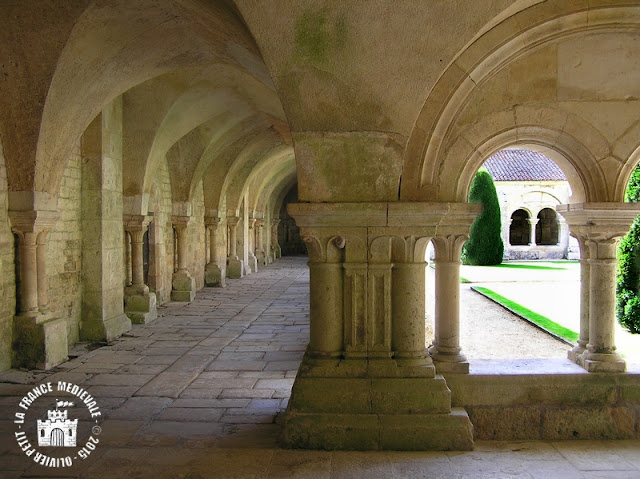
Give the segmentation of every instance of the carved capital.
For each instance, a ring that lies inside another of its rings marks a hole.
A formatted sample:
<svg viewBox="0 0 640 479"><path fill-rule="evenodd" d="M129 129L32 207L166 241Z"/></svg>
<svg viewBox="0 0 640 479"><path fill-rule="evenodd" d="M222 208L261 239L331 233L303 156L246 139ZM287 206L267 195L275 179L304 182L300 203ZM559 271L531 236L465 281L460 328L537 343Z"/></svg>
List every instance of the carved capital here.
<svg viewBox="0 0 640 479"><path fill-rule="evenodd" d="M174 228L179 231L184 230L188 225L192 218L191 216L179 215L173 215L172 218L172 223Z"/></svg>
<svg viewBox="0 0 640 479"><path fill-rule="evenodd" d="M604 202L602 203L587 203L560 205L556 207L557 212L563 216L568 225L571 233L579 239L601 242L619 238L625 235L636 216L640 215L640 203L626 203Z"/></svg>
<svg viewBox="0 0 640 479"><path fill-rule="evenodd" d="M34 244L39 234L44 233L44 235L51 230L59 219L60 215L57 211L50 211L36 210L24 211L9 211L9 215L12 232L18 235L21 240L27 235L33 238Z"/></svg>
<svg viewBox="0 0 640 479"><path fill-rule="evenodd" d="M152 220L154 216L148 215L124 215L123 218L124 230L131 234L133 239L134 235L139 235L141 239L142 236L146 231L149 224Z"/></svg>
<svg viewBox="0 0 640 479"><path fill-rule="evenodd" d="M226 220L229 228L235 229L238 224L240 220L240 218L236 216L228 216Z"/></svg>
<svg viewBox="0 0 640 479"><path fill-rule="evenodd" d="M223 218L216 216L205 216L204 221L205 221L205 225L209 227L209 228L216 229L222 224L223 220Z"/></svg>
<svg viewBox="0 0 640 479"><path fill-rule="evenodd" d="M458 235L453 234L445 236L435 236L433 239L436 255L436 261L449 262L459 262L460 260L462 249L465 242L469 239L469 235L463 234Z"/></svg>
<svg viewBox="0 0 640 479"><path fill-rule="evenodd" d="M340 251L345 247L345 238L324 233L321 231L314 231L313 228L300 228L300 236L302 240L307 246L310 262L327 262L334 263L342 261L342 255Z"/></svg>

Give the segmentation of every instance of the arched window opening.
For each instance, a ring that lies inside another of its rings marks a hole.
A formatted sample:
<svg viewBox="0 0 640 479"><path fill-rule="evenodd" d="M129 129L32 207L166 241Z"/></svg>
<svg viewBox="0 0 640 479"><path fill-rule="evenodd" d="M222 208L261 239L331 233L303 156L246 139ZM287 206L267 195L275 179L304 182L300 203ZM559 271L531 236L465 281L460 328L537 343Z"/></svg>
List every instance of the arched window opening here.
<svg viewBox="0 0 640 479"><path fill-rule="evenodd" d="M541 245L554 245L558 244L558 224L556 212L550 208L543 208L538 215L538 221L536 225L536 244Z"/></svg>
<svg viewBox="0 0 640 479"><path fill-rule="evenodd" d="M517 209L511 216L511 222L509 228L509 243L514 246L527 245L530 243L530 235L529 216L528 212L522 209Z"/></svg>

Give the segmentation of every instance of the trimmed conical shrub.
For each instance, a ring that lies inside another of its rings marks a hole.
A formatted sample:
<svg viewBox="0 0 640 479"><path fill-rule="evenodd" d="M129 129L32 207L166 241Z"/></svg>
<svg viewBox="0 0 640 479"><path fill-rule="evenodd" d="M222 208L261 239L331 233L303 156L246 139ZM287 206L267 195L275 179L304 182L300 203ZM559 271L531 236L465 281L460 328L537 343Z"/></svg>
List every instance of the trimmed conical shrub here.
<svg viewBox="0 0 640 479"><path fill-rule="evenodd" d="M492 178L488 171L481 169L476 174L472 183L469 196L469 203L483 203L483 211L475 220L471 227L469 240L465 243L462 253L462 263L468 265L496 265L502 262L504 250L504 246L501 235L501 213L496 189Z"/></svg>
<svg viewBox="0 0 640 479"><path fill-rule="evenodd" d="M618 265L616 287L616 316L619 323L633 333L640 333L640 215L634 221L628 233L620 242L618 249ZM626 202L640 202L640 165L635 168L629 181L626 193Z"/></svg>

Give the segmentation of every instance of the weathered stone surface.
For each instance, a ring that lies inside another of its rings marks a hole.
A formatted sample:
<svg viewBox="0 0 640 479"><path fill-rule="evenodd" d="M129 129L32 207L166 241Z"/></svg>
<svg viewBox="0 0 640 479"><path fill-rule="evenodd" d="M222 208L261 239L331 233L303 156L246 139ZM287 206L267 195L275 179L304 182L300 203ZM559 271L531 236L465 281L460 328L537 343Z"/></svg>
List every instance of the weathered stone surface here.
<svg viewBox="0 0 640 479"><path fill-rule="evenodd" d="M173 301L187 302L191 302L195 296L195 279L186 271L178 271L173 276L173 282L172 280L173 289L171 293L171 297Z"/></svg>
<svg viewBox="0 0 640 479"><path fill-rule="evenodd" d="M497 440L501 441L510 440L523 440L521 439L533 440L541 438L542 411L538 406L522 406L518 407L466 407L474 427L474 438L480 440Z"/></svg>
<svg viewBox="0 0 640 479"><path fill-rule="evenodd" d="M231 258L227 260L227 277L233 279L237 279L243 277L245 268L244 269L244 264L242 260L241 260Z"/></svg>
<svg viewBox="0 0 640 479"><path fill-rule="evenodd" d="M473 444L471 423L465 412L459 409L449 414L373 415L339 414L289 413L285 414L281 443L290 448L357 450L470 450Z"/></svg>
<svg viewBox="0 0 640 479"><path fill-rule="evenodd" d="M15 316L13 328L14 342L14 358L16 365L44 369L49 369L66 360L68 355L68 349L66 329L66 322L62 318L52 319L46 319L40 323L43 318L35 317Z"/></svg>
<svg viewBox="0 0 640 479"><path fill-rule="evenodd" d="M606 406L601 407L562 409L546 409L544 415L542 438L550 440L583 439L628 439L636 437L635 412L625 406L615 407Z"/></svg>

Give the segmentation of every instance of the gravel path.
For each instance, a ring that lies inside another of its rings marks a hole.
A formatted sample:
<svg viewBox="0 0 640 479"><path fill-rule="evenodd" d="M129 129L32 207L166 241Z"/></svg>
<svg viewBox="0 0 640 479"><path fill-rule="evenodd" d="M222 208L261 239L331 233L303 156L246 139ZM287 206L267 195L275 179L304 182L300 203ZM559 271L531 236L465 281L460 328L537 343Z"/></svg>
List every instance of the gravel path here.
<svg viewBox="0 0 640 479"><path fill-rule="evenodd" d="M470 289L471 285L462 283L461 288L461 344L464 354L470 359L562 358L566 358L570 346L545 333ZM427 291L428 305L427 328L432 327L427 332L427 338L433 337L434 299L434 270L429 268Z"/></svg>

